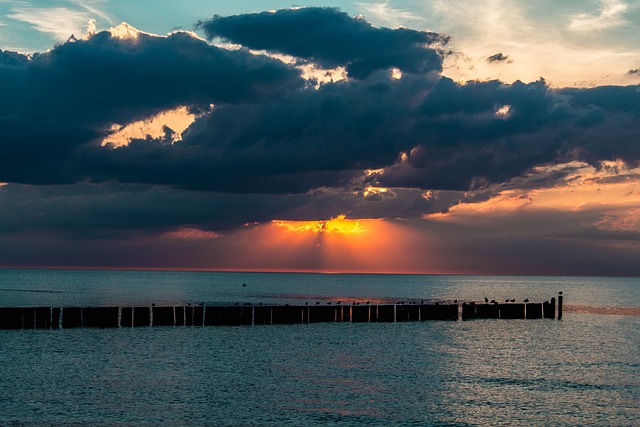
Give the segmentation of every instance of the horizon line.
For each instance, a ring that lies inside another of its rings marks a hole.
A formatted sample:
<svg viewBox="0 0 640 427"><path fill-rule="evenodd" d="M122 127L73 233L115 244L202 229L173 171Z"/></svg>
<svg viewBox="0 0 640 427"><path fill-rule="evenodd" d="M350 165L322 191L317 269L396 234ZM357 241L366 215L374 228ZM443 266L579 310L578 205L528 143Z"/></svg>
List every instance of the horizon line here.
<svg viewBox="0 0 640 427"><path fill-rule="evenodd" d="M1 270L17 269L32 270L102 271L117 271L178 272L209 273L262 273L285 274L306 274L347 275L365 274L376 275L398 275L465 276L512 276L535 277L611 277L640 278L640 276L630 275L559 273L543 273L491 272L447 272L403 271L371 271L337 270L291 269L242 268L216 268L162 267L137 267L81 266L48 266L0 265Z"/></svg>

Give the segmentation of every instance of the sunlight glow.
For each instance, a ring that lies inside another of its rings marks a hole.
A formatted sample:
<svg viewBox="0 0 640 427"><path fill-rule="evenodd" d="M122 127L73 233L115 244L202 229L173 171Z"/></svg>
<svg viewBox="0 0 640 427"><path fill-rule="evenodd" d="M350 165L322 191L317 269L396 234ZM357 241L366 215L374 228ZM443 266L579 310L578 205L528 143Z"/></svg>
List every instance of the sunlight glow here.
<svg viewBox="0 0 640 427"><path fill-rule="evenodd" d="M379 187L367 186L363 194L366 197L370 195L372 195L386 193L389 191L388 189L383 187Z"/></svg>
<svg viewBox="0 0 640 427"><path fill-rule="evenodd" d="M220 237L219 234L214 232L192 227L184 227L179 229L165 233L164 236L171 238L185 240L210 239L216 239Z"/></svg>
<svg viewBox="0 0 640 427"><path fill-rule="evenodd" d="M345 215L339 215L336 217L328 220L312 221L297 221L275 220L271 222L277 226L286 228L288 231L297 232L326 233L332 233L348 235L360 235L365 234L367 230L360 225L360 221L347 219Z"/></svg>
<svg viewBox="0 0 640 427"><path fill-rule="evenodd" d="M511 106L509 105L505 105L496 110L495 115L497 117L502 119L506 119L510 116L511 112Z"/></svg>
<svg viewBox="0 0 640 427"><path fill-rule="evenodd" d="M622 161L603 162L602 168L598 170L588 165L576 162L548 167L536 167L529 178L562 171L563 167L569 171L562 182L555 186L529 189L503 189L486 200L478 202L464 202L451 207L447 212L433 213L423 216L428 219L442 221L460 221L464 218L471 218L520 212L549 211L582 213L590 212L599 218L590 224L601 230L636 232L640 226L640 168L627 168Z"/></svg>
<svg viewBox="0 0 640 427"><path fill-rule="evenodd" d="M109 135L103 139L101 145L114 148L126 146L134 139L144 139L148 137L156 139L160 138L165 135L165 127L174 132L170 135L171 143L181 141L183 132L193 123L198 116L189 112L187 107L181 106L174 109L162 112L156 115L143 120L136 121L125 125L116 124L112 125Z"/></svg>

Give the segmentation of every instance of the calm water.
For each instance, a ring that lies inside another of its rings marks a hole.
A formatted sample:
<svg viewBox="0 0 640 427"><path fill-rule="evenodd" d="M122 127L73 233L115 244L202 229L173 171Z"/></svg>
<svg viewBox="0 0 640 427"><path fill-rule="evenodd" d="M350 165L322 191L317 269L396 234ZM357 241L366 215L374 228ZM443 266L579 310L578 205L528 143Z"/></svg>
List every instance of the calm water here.
<svg viewBox="0 0 640 427"><path fill-rule="evenodd" d="M544 301L563 289L568 310L562 320L489 320L376 324L321 324L191 328L177 327L0 331L0 425L121 424L224 425L569 425L640 426L640 278L619 278L349 275L12 270L0 270L0 306L58 305L63 306L162 304L205 302L294 302L336 299L353 300L525 298Z"/></svg>

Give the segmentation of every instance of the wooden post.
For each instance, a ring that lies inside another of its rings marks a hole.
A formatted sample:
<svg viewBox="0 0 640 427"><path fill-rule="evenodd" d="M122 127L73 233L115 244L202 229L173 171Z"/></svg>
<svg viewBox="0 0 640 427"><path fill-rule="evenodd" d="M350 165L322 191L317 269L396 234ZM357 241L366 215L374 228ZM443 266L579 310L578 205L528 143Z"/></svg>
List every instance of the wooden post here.
<svg viewBox="0 0 640 427"><path fill-rule="evenodd" d="M563 298L563 296L562 292L559 292L558 297L558 314L557 319L560 320L562 319Z"/></svg>

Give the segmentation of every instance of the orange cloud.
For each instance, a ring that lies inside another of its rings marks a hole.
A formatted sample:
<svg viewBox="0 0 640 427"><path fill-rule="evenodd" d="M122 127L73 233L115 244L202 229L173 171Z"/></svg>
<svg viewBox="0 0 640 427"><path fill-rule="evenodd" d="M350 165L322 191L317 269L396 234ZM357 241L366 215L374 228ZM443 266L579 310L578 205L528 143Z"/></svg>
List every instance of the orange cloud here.
<svg viewBox="0 0 640 427"><path fill-rule="evenodd" d="M585 164L575 163L557 166L537 168L529 177L561 170L565 168L576 168L573 172L567 174L561 184L551 188L521 189L504 189L485 201L461 203L450 208L449 212L425 215L425 218L440 221L462 221L466 218L482 215L508 214L519 211L530 212L549 210L568 212L599 212L601 219L592 224L600 229L614 231L633 231L639 229L640 221L640 168L624 170L624 165L620 162L608 162L599 170ZM515 182L511 185L517 187L518 183Z"/></svg>

